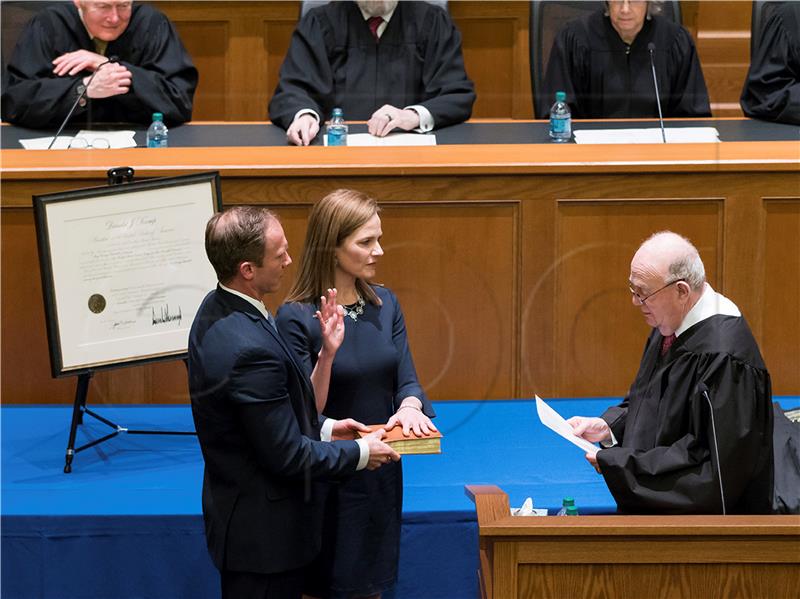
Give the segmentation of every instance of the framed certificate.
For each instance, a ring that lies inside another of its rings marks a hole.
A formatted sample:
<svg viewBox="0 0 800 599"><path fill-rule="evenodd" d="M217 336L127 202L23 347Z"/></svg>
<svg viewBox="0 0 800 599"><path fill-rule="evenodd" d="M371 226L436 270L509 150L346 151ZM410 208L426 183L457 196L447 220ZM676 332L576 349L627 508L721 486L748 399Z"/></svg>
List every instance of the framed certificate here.
<svg viewBox="0 0 800 599"><path fill-rule="evenodd" d="M43 195L33 197L52 374L56 377L81 374L89 371L158 360L183 358L186 354L189 330L202 299L216 284L216 276L205 254L204 237L206 222L222 206L219 173L213 172Z"/></svg>

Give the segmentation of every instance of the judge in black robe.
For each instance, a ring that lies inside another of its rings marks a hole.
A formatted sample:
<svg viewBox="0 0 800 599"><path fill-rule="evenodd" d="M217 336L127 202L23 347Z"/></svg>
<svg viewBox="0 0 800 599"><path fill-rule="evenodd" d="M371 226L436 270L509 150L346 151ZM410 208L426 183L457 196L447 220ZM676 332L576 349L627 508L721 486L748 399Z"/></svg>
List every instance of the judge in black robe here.
<svg viewBox="0 0 800 599"><path fill-rule="evenodd" d="M791 124L800 125L800 2L786 2L775 8L774 12L764 25L759 44L754 50L749 71L745 83L740 102L744 113L750 117Z"/></svg>
<svg viewBox="0 0 800 599"><path fill-rule="evenodd" d="M654 328L647 341L637 375L623 403L607 410L600 419L570 418L577 435L606 445L594 458L621 513L656 514L767 514L773 510L773 418L770 377L751 331L735 304L701 281L695 290L690 277L671 267L660 280L653 279L643 300L635 273L653 273L655 261L636 271L636 256L630 273L634 301ZM591 427L578 430L583 421L596 421L596 437L586 433ZM660 244L672 232L652 237ZM659 252L669 252L668 246L649 246ZM697 278L705 280L701 265Z"/></svg>
<svg viewBox="0 0 800 599"><path fill-rule="evenodd" d="M558 91L565 91L573 118L659 118L648 45L654 43L654 60L663 117L709 117L711 113L706 85L692 38L684 28L656 14L647 18L631 44L626 44L614 28L609 17L601 10L568 23L556 36L550 55L541 92L537 92L537 117L544 118Z"/></svg>
<svg viewBox="0 0 800 599"><path fill-rule="evenodd" d="M631 513L722 513L717 467L721 472L727 513L770 513L772 506L772 414L770 377L744 317L716 314L694 325L680 335L662 359L660 352L663 337L655 329L648 339L637 376L624 402L601 415L608 423L620 445L598 452L597 459L604 477L620 511ZM711 422L709 407L701 390L700 384L706 385L714 414L714 427ZM715 432L719 456L715 452Z"/></svg>
<svg viewBox="0 0 800 599"><path fill-rule="evenodd" d="M285 129L289 128L299 111L309 109L324 121L329 118L334 107L341 107L347 120L367 120L384 104L402 108L419 104L429 111L436 129L469 119L475 98L474 86L465 73L459 33L445 9L425 2L399 2L377 43L356 2L335 2L310 10L298 23L281 69L279 82L269 105L269 116L273 123Z"/></svg>
<svg viewBox="0 0 800 599"><path fill-rule="evenodd" d="M191 119L193 98L198 80L198 73L171 23L162 13L145 4L134 4L128 25L119 37L108 42L104 55L113 57L132 74L129 92L104 98L89 99L77 107L70 122L120 122L150 124L153 112L161 112L167 125L176 125ZM88 70L72 75L56 76L52 60L62 55L82 49L95 53L97 49L74 4L63 4L42 10L32 18L21 35L3 76L2 105L2 119L11 123L32 128L55 128L59 126L77 98L85 77L92 74Z"/></svg>

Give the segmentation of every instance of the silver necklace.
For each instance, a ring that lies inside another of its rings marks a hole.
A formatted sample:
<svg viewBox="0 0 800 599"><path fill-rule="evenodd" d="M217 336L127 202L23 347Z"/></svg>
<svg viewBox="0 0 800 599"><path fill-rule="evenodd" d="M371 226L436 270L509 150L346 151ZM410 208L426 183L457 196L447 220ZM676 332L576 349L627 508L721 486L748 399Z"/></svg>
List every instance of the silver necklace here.
<svg viewBox="0 0 800 599"><path fill-rule="evenodd" d="M363 314L365 305L365 300L359 296L356 302L352 304L348 305L342 305L343 310L345 316L350 317L353 321L357 321L359 316Z"/></svg>

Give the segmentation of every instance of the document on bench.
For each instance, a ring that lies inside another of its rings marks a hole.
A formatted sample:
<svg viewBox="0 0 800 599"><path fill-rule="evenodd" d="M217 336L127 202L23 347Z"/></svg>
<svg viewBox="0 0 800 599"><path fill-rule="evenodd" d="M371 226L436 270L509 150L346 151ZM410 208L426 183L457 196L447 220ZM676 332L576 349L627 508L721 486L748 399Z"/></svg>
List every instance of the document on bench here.
<svg viewBox="0 0 800 599"><path fill-rule="evenodd" d="M25 149L34 150L59 149L116 149L136 147L136 143L134 138L135 130L111 131L80 130L76 136L58 136L52 146L53 136L34 138L20 139L20 143Z"/></svg>
<svg viewBox="0 0 800 599"><path fill-rule="evenodd" d="M437 146L435 134L397 133L392 133L384 137L380 137L374 136L368 133L349 133L347 139L347 145L352 147L363 146L371 147L380 146ZM324 145L328 146L327 136L324 136Z"/></svg>
<svg viewBox="0 0 800 599"><path fill-rule="evenodd" d="M600 448L582 438L575 436L571 425L566 422L566 420L540 398L535 395L538 416L543 424L570 442L592 455L595 455Z"/></svg>
<svg viewBox="0 0 800 599"><path fill-rule="evenodd" d="M613 129L591 130L574 130L576 144L663 144L661 128L645 128L643 129ZM719 133L715 127L666 127L665 134L667 143L719 143Z"/></svg>

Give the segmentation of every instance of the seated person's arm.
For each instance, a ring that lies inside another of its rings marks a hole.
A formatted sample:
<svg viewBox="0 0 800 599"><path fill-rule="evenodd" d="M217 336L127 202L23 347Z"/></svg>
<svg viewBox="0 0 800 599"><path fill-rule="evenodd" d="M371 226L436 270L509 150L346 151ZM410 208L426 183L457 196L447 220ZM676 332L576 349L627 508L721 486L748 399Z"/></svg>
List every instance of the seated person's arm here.
<svg viewBox="0 0 800 599"><path fill-rule="evenodd" d="M433 121L431 126L439 128L462 122L470 118L476 96L473 83L467 76L464 66L461 44L461 35L447 14L440 10L432 10L433 24L426 44L422 78L423 96L417 104L429 111Z"/></svg>
<svg viewBox="0 0 800 599"><path fill-rule="evenodd" d="M320 104L321 98L329 97L333 89L333 76L321 25L314 15L310 14L299 22L291 40L290 45L280 70L279 81L269 105L269 117L273 123L287 130L287 135L292 143L306 145L303 140L310 142L319 130L320 120L326 116L326 112ZM313 136L307 138L313 130Z"/></svg>
<svg viewBox="0 0 800 599"><path fill-rule="evenodd" d="M153 112L162 112L166 123L174 125L191 120L194 94L198 81L198 73L182 44L172 24L161 14L155 13L148 28L149 33L147 45L143 46L143 51L137 64L120 63L131 72L130 93L120 96L119 100L127 106L131 115L130 120L137 122L149 122Z"/></svg>

